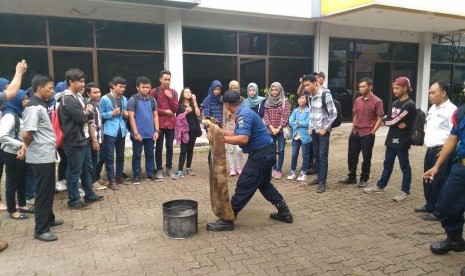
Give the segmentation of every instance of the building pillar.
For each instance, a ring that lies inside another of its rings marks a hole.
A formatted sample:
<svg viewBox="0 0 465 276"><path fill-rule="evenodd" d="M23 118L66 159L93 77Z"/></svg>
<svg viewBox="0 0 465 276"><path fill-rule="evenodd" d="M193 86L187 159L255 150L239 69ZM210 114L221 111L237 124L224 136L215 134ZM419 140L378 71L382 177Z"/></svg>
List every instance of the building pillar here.
<svg viewBox="0 0 465 276"><path fill-rule="evenodd" d="M329 24L324 22L315 22L315 32L314 55L314 71L323 71L326 75L325 87L327 87L328 79L332 76L328 76L329 60Z"/></svg>
<svg viewBox="0 0 465 276"><path fill-rule="evenodd" d="M164 29L165 43L165 69L169 70L172 74L171 83L171 87L179 92L183 89L184 84L183 75L183 59L182 36L182 26L181 11L177 9L165 9L165 25ZM158 77L158 72L156 72L156 76Z"/></svg>
<svg viewBox="0 0 465 276"><path fill-rule="evenodd" d="M432 33L426 32L420 34L419 39L419 46L418 67L417 84L416 91L417 95L416 100L416 104L417 108L421 108L423 111L427 112L428 108L428 94L430 82L431 59L432 39Z"/></svg>

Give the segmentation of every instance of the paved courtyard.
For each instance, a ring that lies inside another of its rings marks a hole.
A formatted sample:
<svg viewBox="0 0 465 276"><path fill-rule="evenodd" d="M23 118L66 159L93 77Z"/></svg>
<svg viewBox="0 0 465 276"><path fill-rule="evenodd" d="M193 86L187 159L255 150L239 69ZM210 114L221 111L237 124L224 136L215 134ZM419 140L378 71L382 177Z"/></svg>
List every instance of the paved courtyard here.
<svg viewBox="0 0 465 276"><path fill-rule="evenodd" d="M0 228L1 239L9 242L10 247L0 254L0 275L250 275L458 275L460 269L465 263L465 253L450 253L444 256L434 256L429 250L430 243L444 238L443 230L438 222L424 222L412 208L423 204L422 175L424 148L415 147L409 152L413 173L411 197L404 202L396 203L391 198L400 191L401 174L398 163L384 194L374 195L363 194L355 185L337 184L337 180L345 178L347 171L347 139L351 125L344 125L334 131L330 146L330 161L327 192L316 194L316 187L299 182L284 180L274 182L287 201L295 218L293 225L269 220L269 213L276 211L258 192L238 217L235 231L215 233L206 231L206 222L217 219L210 208L209 195L207 153L201 150L195 155L193 168L197 175L193 177L187 176L178 181L167 179L159 183L142 181L141 185L122 185L119 191L106 190L98 193L105 196L105 200L92 205L90 209L82 211L69 210L66 206L66 193L57 194L54 206L56 217L65 219L65 225L51 229L59 238L57 242L45 243L33 239L34 218L23 221L9 219L6 212L0 213L2 221ZM163 220L162 203L174 199L193 199L199 203L199 232L191 238L182 240L169 239L163 236ZM377 138L372 163L372 172L369 184L373 184L381 176L386 128L382 128ZM287 145L283 170L286 175L290 168L291 147ZM230 195L235 187L235 179L230 179ZM130 162L127 158L126 171L130 174ZM176 167L178 155L174 155L174 163Z"/></svg>

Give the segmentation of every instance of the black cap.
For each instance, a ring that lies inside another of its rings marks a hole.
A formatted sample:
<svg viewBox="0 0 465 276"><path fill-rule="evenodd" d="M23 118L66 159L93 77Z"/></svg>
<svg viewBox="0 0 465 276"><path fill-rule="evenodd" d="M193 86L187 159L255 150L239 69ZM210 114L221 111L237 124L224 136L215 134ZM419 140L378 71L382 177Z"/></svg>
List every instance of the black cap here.
<svg viewBox="0 0 465 276"><path fill-rule="evenodd" d="M325 73L321 71L319 72L314 72L313 75L325 78Z"/></svg>
<svg viewBox="0 0 465 276"><path fill-rule="evenodd" d="M226 103L233 104L238 102L239 100L240 102L240 97L239 93L235 90L227 90L224 94L222 98L224 103Z"/></svg>

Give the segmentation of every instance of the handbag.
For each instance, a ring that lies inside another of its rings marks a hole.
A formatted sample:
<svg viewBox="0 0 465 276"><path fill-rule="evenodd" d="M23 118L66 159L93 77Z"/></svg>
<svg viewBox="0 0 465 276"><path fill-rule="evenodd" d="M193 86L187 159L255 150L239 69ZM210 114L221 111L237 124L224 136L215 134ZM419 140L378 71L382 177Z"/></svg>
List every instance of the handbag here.
<svg viewBox="0 0 465 276"><path fill-rule="evenodd" d="M282 128L283 134L285 139L288 140L292 138L292 129L288 124ZM283 117L285 113L285 106L286 98L283 102L282 108L283 110Z"/></svg>

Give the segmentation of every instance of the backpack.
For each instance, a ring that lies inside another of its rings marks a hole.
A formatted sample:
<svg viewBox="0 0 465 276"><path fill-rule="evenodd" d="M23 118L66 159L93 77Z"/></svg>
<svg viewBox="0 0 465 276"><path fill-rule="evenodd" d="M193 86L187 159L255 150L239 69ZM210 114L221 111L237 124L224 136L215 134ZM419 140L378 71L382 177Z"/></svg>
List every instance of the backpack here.
<svg viewBox="0 0 465 276"><path fill-rule="evenodd" d="M132 97L134 100L135 105L134 110L137 110L138 103L138 99L137 94L134 94ZM154 96L148 95L149 99L151 103L152 108L156 105ZM129 117L126 122L126 124L127 130L131 132L132 130L132 128L129 119Z"/></svg>
<svg viewBox="0 0 465 276"><path fill-rule="evenodd" d="M410 135L410 144L414 146L423 146L424 144L425 133L424 128L426 121L426 116L424 112L420 109L418 108L415 110L413 123ZM409 100L402 106L402 110L407 104L411 103L414 104L413 100Z"/></svg>
<svg viewBox="0 0 465 276"><path fill-rule="evenodd" d="M56 137L56 146L57 148L61 148L63 143L63 133L61 128L60 115L59 116L60 109L60 103L58 102L57 101L51 112L51 116L50 116L52 127L55 133Z"/></svg>
<svg viewBox="0 0 465 276"><path fill-rule="evenodd" d="M335 128L340 126L342 122L342 107L341 103L337 100L333 98L333 101L337 112L337 116L335 120L333 122L331 126L331 128ZM326 111L329 116L329 113L326 102L326 94L330 94L331 93L327 90L325 90L322 95L322 105L323 107Z"/></svg>

